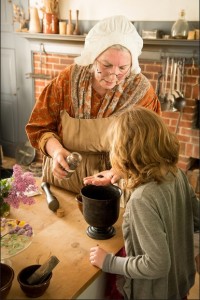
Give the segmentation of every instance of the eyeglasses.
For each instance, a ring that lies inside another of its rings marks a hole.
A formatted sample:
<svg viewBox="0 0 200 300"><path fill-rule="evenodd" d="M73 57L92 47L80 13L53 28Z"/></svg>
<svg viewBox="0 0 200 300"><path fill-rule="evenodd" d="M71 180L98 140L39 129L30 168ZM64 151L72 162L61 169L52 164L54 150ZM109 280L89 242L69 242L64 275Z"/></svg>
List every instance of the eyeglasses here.
<svg viewBox="0 0 200 300"><path fill-rule="evenodd" d="M102 74L103 77L108 77L112 75L115 75L117 79L121 79L122 78L127 74L131 67L131 65L127 66L119 67L120 72L118 74L114 73L111 73L110 69L111 71L113 67L113 65L106 65L101 62L97 60L96 61L100 66L100 67L99 69L97 65L96 69L98 74Z"/></svg>

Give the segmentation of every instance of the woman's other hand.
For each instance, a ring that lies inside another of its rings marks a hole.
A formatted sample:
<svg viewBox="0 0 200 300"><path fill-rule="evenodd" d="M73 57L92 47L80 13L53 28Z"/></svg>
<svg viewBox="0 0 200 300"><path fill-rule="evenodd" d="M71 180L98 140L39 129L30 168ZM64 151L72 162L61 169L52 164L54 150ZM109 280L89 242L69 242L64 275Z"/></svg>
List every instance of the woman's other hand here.
<svg viewBox="0 0 200 300"><path fill-rule="evenodd" d="M101 269L102 269L103 263L107 254L109 253L107 252L103 249L98 246L94 247L93 246L90 250L90 258L89 258L92 265L99 267Z"/></svg>
<svg viewBox="0 0 200 300"><path fill-rule="evenodd" d="M92 176L86 177L83 179L83 183L86 185L92 184L97 186L113 184L120 180L120 176L116 174L115 173L112 169L110 170L103 171Z"/></svg>

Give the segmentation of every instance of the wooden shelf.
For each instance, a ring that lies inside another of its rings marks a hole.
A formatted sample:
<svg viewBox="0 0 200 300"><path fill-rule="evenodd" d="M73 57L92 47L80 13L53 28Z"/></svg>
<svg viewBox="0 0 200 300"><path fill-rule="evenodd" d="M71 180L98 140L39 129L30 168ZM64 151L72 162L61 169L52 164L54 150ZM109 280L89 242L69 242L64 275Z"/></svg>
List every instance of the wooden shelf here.
<svg viewBox="0 0 200 300"><path fill-rule="evenodd" d="M65 41L63 42L69 41L80 42L84 42L85 40L86 35L70 35L50 34L39 33L21 32L16 32L16 35L20 36L29 40L49 40L57 42L58 41ZM162 45L167 46L175 46L194 47L198 47L199 45L199 40L176 39L143 39L144 45L153 45L157 46L157 45L161 46Z"/></svg>
<svg viewBox="0 0 200 300"><path fill-rule="evenodd" d="M85 38L85 36L83 35L69 35L51 34L36 33L22 32L16 32L16 35L29 40L46 41L57 42L61 42L65 43L66 41L71 42L80 42L84 44Z"/></svg>
<svg viewBox="0 0 200 300"><path fill-rule="evenodd" d="M143 46L142 53L139 59L146 59L158 61L163 57L167 56L191 58L195 58L195 63L199 64L199 40L175 39L143 39ZM31 42L31 41L56 45L60 44L65 45L79 45L83 46L84 44L86 35L71 35L49 34L38 33L20 32L16 32L16 35L20 37L25 38Z"/></svg>
<svg viewBox="0 0 200 300"><path fill-rule="evenodd" d="M196 64L199 64L199 40L176 39L175 39L145 39L143 40L144 44L141 57L143 59L153 59L156 61L168 56L173 57L185 57L185 58L190 60L190 64L191 63L191 59L194 59Z"/></svg>

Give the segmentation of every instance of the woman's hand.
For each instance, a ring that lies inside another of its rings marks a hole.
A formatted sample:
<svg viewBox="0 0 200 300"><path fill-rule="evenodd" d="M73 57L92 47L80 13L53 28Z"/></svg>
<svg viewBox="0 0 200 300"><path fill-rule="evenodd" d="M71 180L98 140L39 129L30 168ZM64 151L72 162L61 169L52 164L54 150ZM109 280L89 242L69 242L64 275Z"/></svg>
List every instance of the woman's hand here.
<svg viewBox="0 0 200 300"><path fill-rule="evenodd" d="M84 184L86 185L91 184L99 186L103 185L107 185L116 183L121 177L114 172L112 168L111 170L109 170L103 171L92 176L86 177L83 180Z"/></svg>
<svg viewBox="0 0 200 300"><path fill-rule="evenodd" d="M98 246L95 247L92 247L90 250L90 260L91 264L100 268L101 269L102 269L103 263L107 254L109 253L107 252L103 249Z"/></svg>
<svg viewBox="0 0 200 300"><path fill-rule="evenodd" d="M61 179L65 178L67 174L67 169L68 171L69 167L66 161L67 156L70 155L70 152L65 149L56 138L53 137L49 139L48 140L45 147L48 154L52 157L53 161L52 168L53 175L58 178Z"/></svg>
<svg viewBox="0 0 200 300"><path fill-rule="evenodd" d="M66 161L67 156L70 155L70 151L69 153L65 148L59 148L59 149L55 151L52 158L53 158L53 162L52 167L53 175L58 178L61 179L65 178L67 174L67 169L68 171L69 167Z"/></svg>

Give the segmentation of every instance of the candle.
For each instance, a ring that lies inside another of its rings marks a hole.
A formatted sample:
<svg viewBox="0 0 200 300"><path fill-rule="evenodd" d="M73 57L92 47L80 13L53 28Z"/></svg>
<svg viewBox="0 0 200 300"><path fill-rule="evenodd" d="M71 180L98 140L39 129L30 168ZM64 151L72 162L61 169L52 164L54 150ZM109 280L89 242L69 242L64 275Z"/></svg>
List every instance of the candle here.
<svg viewBox="0 0 200 300"><path fill-rule="evenodd" d="M64 35L66 34L66 22L64 21L60 21L59 24L59 34Z"/></svg>

